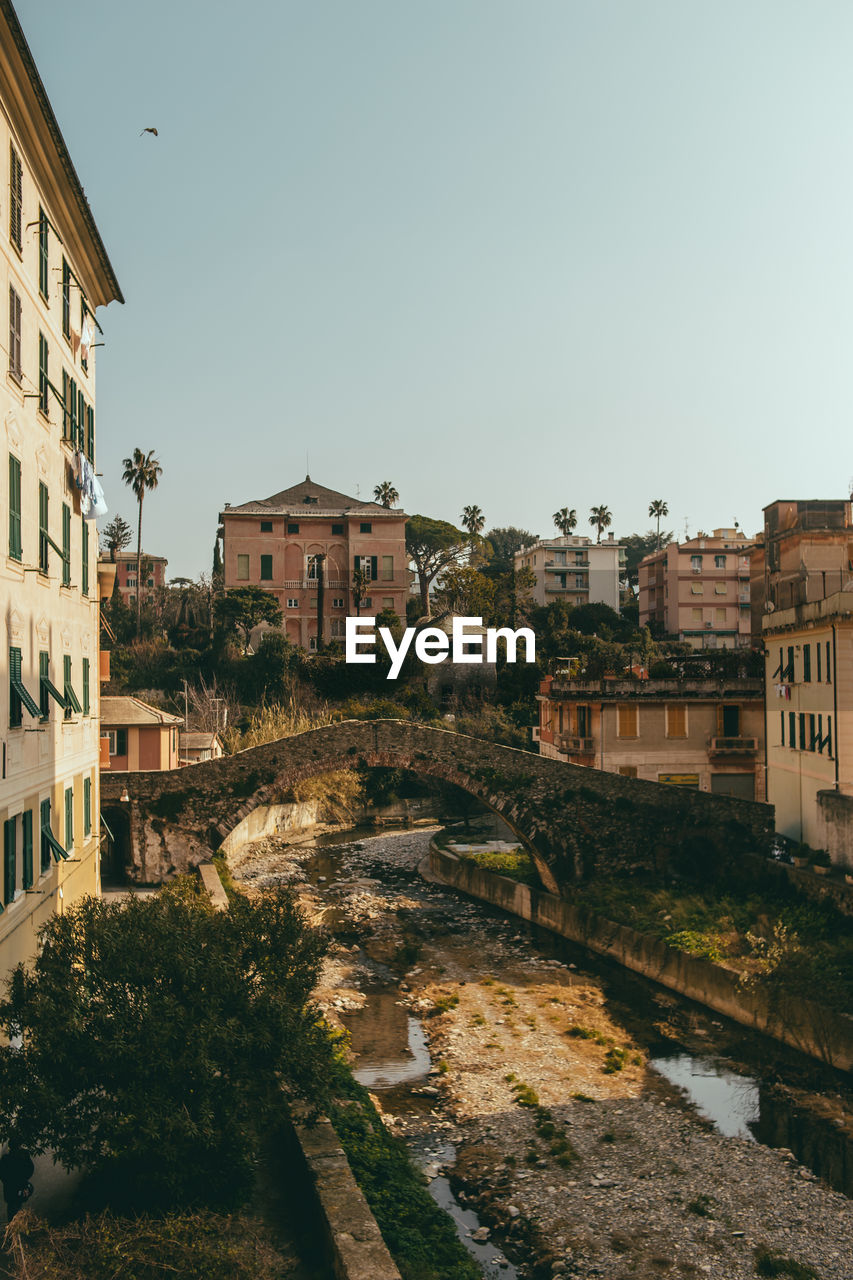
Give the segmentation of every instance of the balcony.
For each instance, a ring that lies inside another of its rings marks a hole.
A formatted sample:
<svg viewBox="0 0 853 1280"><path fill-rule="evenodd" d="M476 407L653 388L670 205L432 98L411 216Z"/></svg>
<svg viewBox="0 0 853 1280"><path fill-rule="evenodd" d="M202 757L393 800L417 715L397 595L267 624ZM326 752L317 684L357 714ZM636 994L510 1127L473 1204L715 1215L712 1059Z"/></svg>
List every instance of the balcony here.
<svg viewBox="0 0 853 1280"><path fill-rule="evenodd" d="M712 757L724 755L744 755L753 756L757 754L758 743L755 737L712 737L709 753Z"/></svg>
<svg viewBox="0 0 853 1280"><path fill-rule="evenodd" d="M595 751L595 743L593 738L563 735L561 739L561 747L564 752L571 755L593 755Z"/></svg>

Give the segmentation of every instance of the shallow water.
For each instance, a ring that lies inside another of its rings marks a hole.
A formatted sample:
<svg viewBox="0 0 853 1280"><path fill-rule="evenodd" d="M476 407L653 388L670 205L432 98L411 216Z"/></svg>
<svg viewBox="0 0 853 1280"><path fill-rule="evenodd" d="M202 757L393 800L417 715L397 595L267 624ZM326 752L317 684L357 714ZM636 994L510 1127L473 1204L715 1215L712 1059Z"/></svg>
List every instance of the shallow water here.
<svg viewBox="0 0 853 1280"><path fill-rule="evenodd" d="M681 1052L668 1057L652 1057L648 1064L673 1084L683 1089L700 1114L712 1122L716 1130L727 1136L755 1140L760 1116L760 1092L758 1082L750 1077L742 1075L722 1065L718 1059Z"/></svg>

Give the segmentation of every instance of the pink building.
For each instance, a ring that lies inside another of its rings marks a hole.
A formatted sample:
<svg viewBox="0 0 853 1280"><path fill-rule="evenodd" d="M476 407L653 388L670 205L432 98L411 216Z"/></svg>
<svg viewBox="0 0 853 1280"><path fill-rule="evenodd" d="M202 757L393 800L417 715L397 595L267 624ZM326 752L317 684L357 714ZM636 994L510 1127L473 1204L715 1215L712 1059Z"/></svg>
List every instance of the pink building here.
<svg viewBox="0 0 853 1280"><path fill-rule="evenodd" d="M228 504L220 515L223 531L224 586L228 589L258 585L274 594L284 614L284 630L292 643L316 650L320 616L320 594L323 598L323 640L343 639L345 618L358 612L353 592L353 574L360 569L366 580L365 595L359 606L361 614L373 616L389 608L405 620L409 583L408 559L405 547L405 512L359 500L306 480L263 500L254 500L235 507Z"/></svg>
<svg viewBox="0 0 853 1280"><path fill-rule="evenodd" d="M750 559L753 543L737 529L715 529L711 536L701 534L680 544L673 542L643 559L639 567L639 620L641 626L649 626L653 634L682 640L697 649L746 647L750 645L751 631L750 600Z"/></svg>
<svg viewBox="0 0 853 1280"><path fill-rule="evenodd" d="M137 591L137 560L135 551L120 551L115 554L116 580L124 603L135 607ZM142 604L153 603L157 589L165 587L166 577L167 558L148 554L143 551L141 561L143 573L142 590ZM104 563L113 561L110 553L102 553L99 557L99 561Z"/></svg>

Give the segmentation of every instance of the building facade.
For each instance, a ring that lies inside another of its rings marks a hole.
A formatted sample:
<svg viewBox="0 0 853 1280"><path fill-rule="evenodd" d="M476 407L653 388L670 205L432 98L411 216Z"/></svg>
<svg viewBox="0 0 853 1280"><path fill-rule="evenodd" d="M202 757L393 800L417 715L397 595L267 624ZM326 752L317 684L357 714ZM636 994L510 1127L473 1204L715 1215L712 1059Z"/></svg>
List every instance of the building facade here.
<svg viewBox="0 0 853 1280"><path fill-rule="evenodd" d="M539 726L535 733L542 755L635 778L749 799L764 800L764 703L761 679L714 680L689 678L636 680L624 679L583 680L559 671L543 680L539 695Z"/></svg>
<svg viewBox="0 0 853 1280"><path fill-rule="evenodd" d="M850 501L846 499L832 500L777 500L764 508L764 525L752 553L750 564L750 586L753 638L758 643L762 641L764 613L789 609L848 589L853 575L853 524Z"/></svg>
<svg viewBox="0 0 853 1280"><path fill-rule="evenodd" d="M102 553L98 559L101 564L115 563L115 581L124 604L135 607L137 592L137 558L135 552L122 551L116 553L114 558L108 553ZM142 605L153 603L159 590L165 587L168 561L165 557L152 555L142 552L141 564L143 573L142 592Z"/></svg>
<svg viewBox="0 0 853 1280"><path fill-rule="evenodd" d="M179 749L179 731L184 722L182 718L150 705L134 696L102 696L100 730L102 743L106 745L101 754L102 767L115 771L139 771L176 769L181 764Z"/></svg>
<svg viewBox="0 0 853 1280"><path fill-rule="evenodd" d="M400 510L362 501L306 480L268 498L227 507L219 514L223 535L224 588L257 586L275 595L284 615L283 628L290 641L312 651L317 648L322 609L323 643L344 638L344 619L349 615L375 616L388 608L405 620L410 577L405 542L406 514ZM358 569L364 577L364 595L358 605L353 590L353 576Z"/></svg>
<svg viewBox="0 0 853 1280"><path fill-rule="evenodd" d="M0 901L0 976L35 952L38 931L50 914L99 889L98 703L99 633L98 541L95 516L95 311L113 300L124 300L12 6L5 0L0 5L0 159L7 198L0 202L0 261L9 319L0 406L5 457L0 468L0 502L7 518L0 574L7 673L0 685L2 740L0 818L3 828L3 883Z"/></svg>
<svg viewBox="0 0 853 1280"><path fill-rule="evenodd" d="M750 560L753 542L736 529L719 528L711 536L701 535L681 543L671 543L643 559L638 568L640 625L649 627L653 634L680 640L697 649L748 647L751 642L750 587Z"/></svg>
<svg viewBox="0 0 853 1280"><path fill-rule="evenodd" d="M587 537L561 536L543 539L515 553L514 560L515 569L528 568L537 579L530 595L537 605L547 605L557 600L564 600L572 606L590 603L603 603L618 612L622 601L621 583L624 577L625 548L615 542L613 534L609 534L605 542L597 544Z"/></svg>

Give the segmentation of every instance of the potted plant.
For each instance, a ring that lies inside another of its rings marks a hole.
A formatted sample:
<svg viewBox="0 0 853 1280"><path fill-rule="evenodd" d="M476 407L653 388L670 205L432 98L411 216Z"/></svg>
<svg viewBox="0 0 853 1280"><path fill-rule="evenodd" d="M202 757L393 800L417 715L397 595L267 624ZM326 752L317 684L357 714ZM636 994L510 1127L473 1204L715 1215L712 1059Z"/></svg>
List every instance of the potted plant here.
<svg viewBox="0 0 853 1280"><path fill-rule="evenodd" d="M813 871L818 875L825 876L829 873L831 865L830 857L827 849L818 849L812 852L810 860Z"/></svg>

